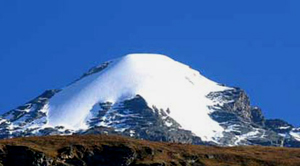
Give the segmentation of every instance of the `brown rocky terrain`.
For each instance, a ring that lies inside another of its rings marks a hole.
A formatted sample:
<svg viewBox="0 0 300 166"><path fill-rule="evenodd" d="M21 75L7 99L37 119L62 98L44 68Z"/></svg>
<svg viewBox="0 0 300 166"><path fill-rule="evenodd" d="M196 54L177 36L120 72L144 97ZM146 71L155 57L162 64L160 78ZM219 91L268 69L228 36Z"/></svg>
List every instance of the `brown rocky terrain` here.
<svg viewBox="0 0 300 166"><path fill-rule="evenodd" d="M19 138L4 140L0 140L0 165L18 165L22 166L31 165L38 165L42 166L51 165L69 166L74 165L78 166L85 165L93 165L91 166L104 165L116 166L123 165L156 166L165 165L180 165L203 166L256 166L260 165L271 166L300 166L300 149L271 147L246 146L240 147L220 147L204 146L172 143L154 142L139 140L118 136L94 135L85 135L83 136L58 136L36 137Z"/></svg>

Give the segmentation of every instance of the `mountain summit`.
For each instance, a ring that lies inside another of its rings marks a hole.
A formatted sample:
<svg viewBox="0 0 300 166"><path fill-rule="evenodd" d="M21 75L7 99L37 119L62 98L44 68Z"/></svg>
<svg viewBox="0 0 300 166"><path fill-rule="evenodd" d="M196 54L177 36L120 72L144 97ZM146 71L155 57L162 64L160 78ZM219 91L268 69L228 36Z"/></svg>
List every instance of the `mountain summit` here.
<svg viewBox="0 0 300 166"><path fill-rule="evenodd" d="M196 134L205 138L211 138L217 132L223 132L222 127L216 122L209 117L210 110L208 106L213 105L213 101L205 97L212 92L222 91L229 88L220 86L216 83L209 80L202 76L196 71L163 55L151 54L131 54L122 58L111 61L107 67L101 71L85 77L62 90L62 91L49 100L48 107L49 126L64 126L74 129L86 129L89 127L87 122L95 111L99 111L98 104L108 102L114 105L133 98L138 95L142 96L146 101L149 108L155 107L164 110L170 110L169 115L184 128L192 131ZM109 125L109 122L104 125Z"/></svg>
<svg viewBox="0 0 300 166"><path fill-rule="evenodd" d="M223 86L204 77L197 71L164 55L154 54L130 54L121 58L106 62L91 69L79 79L63 89L47 91L35 99L25 104L0 116L0 138L5 138L38 135L59 135L103 133L108 134L120 134L142 139L200 144L212 144L229 146L240 145L256 145L287 146L300 147L300 130L281 120L266 120L258 107L251 107L249 98L242 89Z"/></svg>

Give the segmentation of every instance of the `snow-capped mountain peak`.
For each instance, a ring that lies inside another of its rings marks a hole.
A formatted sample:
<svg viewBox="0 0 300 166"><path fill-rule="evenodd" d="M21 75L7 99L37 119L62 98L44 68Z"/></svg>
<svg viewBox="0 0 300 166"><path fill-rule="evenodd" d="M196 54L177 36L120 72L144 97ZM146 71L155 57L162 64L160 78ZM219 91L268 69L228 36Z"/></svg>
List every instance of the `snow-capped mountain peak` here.
<svg viewBox="0 0 300 166"><path fill-rule="evenodd" d="M300 147L300 130L282 120L265 118L260 108L251 106L249 98L243 89L224 86L206 78L197 71L164 55L156 54L130 54L123 57L106 62L89 70L80 78L66 87L58 90L48 90L36 98L22 106L0 115L0 138L5 138L42 135L91 134L119 134L142 139L199 144L209 144L229 146L244 145L260 145Z"/></svg>
<svg viewBox="0 0 300 166"><path fill-rule="evenodd" d="M218 125L218 123L211 119L208 114L210 111L207 106L214 104L205 96L212 92L225 90L229 88L221 86L214 82L207 79L194 70L187 66L175 61L167 56L156 54L131 54L115 60L114 60L103 70L88 76L63 89L60 93L56 94L49 102L49 114L48 126L64 126L74 129L84 129L88 128L86 121L89 116L90 112L95 105L99 103L108 102L116 103L133 98L137 95L141 95L147 102L149 107L156 106L154 107L165 110L170 109L170 116L180 124L184 128L192 131L197 135L204 139L210 139L218 132L222 132L223 128Z"/></svg>

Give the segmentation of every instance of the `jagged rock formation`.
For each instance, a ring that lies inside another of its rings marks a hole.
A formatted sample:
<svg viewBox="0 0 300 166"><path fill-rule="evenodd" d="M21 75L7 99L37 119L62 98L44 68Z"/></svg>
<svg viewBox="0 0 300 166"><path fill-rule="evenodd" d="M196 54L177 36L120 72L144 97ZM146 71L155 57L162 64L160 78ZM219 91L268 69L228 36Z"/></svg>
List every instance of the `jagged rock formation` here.
<svg viewBox="0 0 300 166"><path fill-rule="evenodd" d="M193 134L192 132L187 130L181 129L181 126L173 119L168 115L169 110L160 110L154 107L153 109L148 107L146 101L139 95L132 99L124 101L124 103L114 108L111 108L112 104L110 103L100 103L101 109L97 111L97 116L91 120L90 125L95 126L95 124L106 124L101 126L107 126L105 127L98 127L99 125L81 133L79 134L92 134L96 133L107 134L119 134L136 138L155 141L174 142L202 144L201 139ZM122 128L116 131L115 128Z"/></svg>

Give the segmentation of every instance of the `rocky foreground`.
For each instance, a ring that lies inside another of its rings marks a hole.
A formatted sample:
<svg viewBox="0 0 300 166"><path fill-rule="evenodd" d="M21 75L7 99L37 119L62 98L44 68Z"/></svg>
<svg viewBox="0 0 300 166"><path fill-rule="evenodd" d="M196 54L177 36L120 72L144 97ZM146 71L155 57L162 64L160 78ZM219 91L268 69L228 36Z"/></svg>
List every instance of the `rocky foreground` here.
<svg viewBox="0 0 300 166"><path fill-rule="evenodd" d="M22 166L31 165L36 165L45 166L49 165L72 166L93 165L91 166L104 165L114 166L125 165L154 166L166 165L217 166L256 166L260 165L271 166L300 166L300 149L286 148L249 146L239 147L218 147L194 145L170 143L154 142L139 140L118 136L94 135L85 135L83 136L58 136L36 137L19 138L4 140L0 140L0 165L18 165Z"/></svg>

